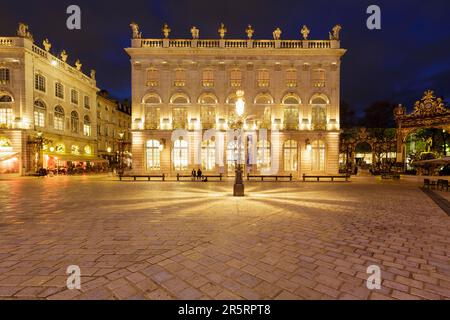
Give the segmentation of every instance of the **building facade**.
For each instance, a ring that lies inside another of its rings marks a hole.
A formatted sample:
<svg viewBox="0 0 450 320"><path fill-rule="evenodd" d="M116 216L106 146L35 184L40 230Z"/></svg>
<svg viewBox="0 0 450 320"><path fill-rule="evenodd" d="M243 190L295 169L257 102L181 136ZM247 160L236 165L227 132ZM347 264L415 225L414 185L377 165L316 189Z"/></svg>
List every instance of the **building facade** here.
<svg viewBox="0 0 450 320"><path fill-rule="evenodd" d="M310 173L338 173L340 120L339 115L341 58L346 52L340 48L340 26L336 26L330 34L330 40L309 40L309 30L305 25L301 31L302 40L281 40L281 31L278 27L274 32L272 40L253 40L253 30L250 25L246 30L247 40L225 40L226 29L223 23L218 31L219 39L209 40L198 39L199 31L196 27L191 28L192 39L170 39L170 28L165 24L162 39L143 39L138 24L132 23L133 38L131 47L125 50L131 58L132 80L132 137L133 169L140 173L158 172L173 175L190 172L194 168L202 168L203 172L233 175L238 158L245 165L247 173L259 173L274 162L280 163L277 172L297 176ZM235 107L238 89L244 91L245 107L244 129L248 131L243 148L238 148L236 139L226 132L235 127L236 112ZM183 128L188 133L173 142L172 132ZM263 129L267 130L267 137L253 140L248 137L254 133L258 136ZM216 129L214 137L205 137L205 130ZM249 162L249 149L255 150L255 159ZM220 140L223 151L217 147Z"/></svg>
<svg viewBox="0 0 450 320"><path fill-rule="evenodd" d="M0 173L18 173L22 175L35 172L40 168L55 170L76 164L93 165L102 161L97 155L97 89L94 69L89 76L83 73L81 62L77 60L74 67L67 62L68 54L64 49L58 56L51 54L51 44L46 38L42 48L35 44L32 35L25 24L20 24L16 37L0 37L0 139L2 143L0 150Z"/></svg>
<svg viewBox="0 0 450 320"><path fill-rule="evenodd" d="M97 99L97 129L98 155L103 158L108 160L111 166L119 164L122 150L120 143L124 144L124 151L127 159L131 158L129 152L130 150L131 134L130 130L131 126L131 107L125 102L120 102L110 97L107 91L103 90L98 92Z"/></svg>

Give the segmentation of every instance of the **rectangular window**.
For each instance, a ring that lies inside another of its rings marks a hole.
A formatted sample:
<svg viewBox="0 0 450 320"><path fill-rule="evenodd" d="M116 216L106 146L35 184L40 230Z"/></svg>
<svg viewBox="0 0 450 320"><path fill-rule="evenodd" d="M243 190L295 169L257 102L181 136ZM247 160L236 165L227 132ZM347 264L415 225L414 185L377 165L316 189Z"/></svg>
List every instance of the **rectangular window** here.
<svg viewBox="0 0 450 320"><path fill-rule="evenodd" d="M296 87L297 85L297 70L295 69L290 69L286 71L286 86L289 87Z"/></svg>
<svg viewBox="0 0 450 320"><path fill-rule="evenodd" d="M78 101L79 101L78 97L79 97L78 91L77 91L73 89L71 91L71 102L74 104L78 105Z"/></svg>
<svg viewBox="0 0 450 320"><path fill-rule="evenodd" d="M159 84L159 71L156 69L152 68L147 70L147 85L153 87L158 86Z"/></svg>
<svg viewBox="0 0 450 320"><path fill-rule="evenodd" d="M312 85L315 87L320 87L318 88L325 87L326 81L326 71L322 69L315 69L313 70L312 81Z"/></svg>
<svg viewBox="0 0 450 320"><path fill-rule="evenodd" d="M174 86L179 87L184 87L186 84L186 70L182 69L177 69L176 71L175 69L174 80Z"/></svg>
<svg viewBox="0 0 450 320"><path fill-rule="evenodd" d="M240 87L242 84L242 72L238 69L232 69L230 73L230 86L233 87Z"/></svg>
<svg viewBox="0 0 450 320"><path fill-rule="evenodd" d="M84 136L90 136L91 134L91 125L89 124L84 124L83 129Z"/></svg>
<svg viewBox="0 0 450 320"><path fill-rule="evenodd" d="M84 96L84 108L89 109L90 109L90 100L89 96Z"/></svg>
<svg viewBox="0 0 450 320"><path fill-rule="evenodd" d="M56 84L55 82L55 96L61 99L64 99L64 87L61 83L57 82Z"/></svg>
<svg viewBox="0 0 450 320"><path fill-rule="evenodd" d="M35 77L35 90L41 91L42 92L46 92L46 78L43 76L39 74L36 74Z"/></svg>
<svg viewBox="0 0 450 320"><path fill-rule="evenodd" d="M5 85L9 84L10 80L10 70L7 68L0 68L0 83L1 85Z"/></svg>
<svg viewBox="0 0 450 320"><path fill-rule="evenodd" d="M12 123L12 108L6 107L7 108L1 107L0 108L0 127L2 126L7 127L11 125Z"/></svg>
<svg viewBox="0 0 450 320"><path fill-rule="evenodd" d="M63 131L64 129L64 117L56 116L54 118L54 129L56 130Z"/></svg>
<svg viewBox="0 0 450 320"><path fill-rule="evenodd" d="M260 70L258 70L258 78L257 83L258 87L268 87L270 84L270 75L268 70L264 69Z"/></svg>
<svg viewBox="0 0 450 320"><path fill-rule="evenodd" d="M214 73L212 69L207 69L202 71L202 86L205 87L213 87L214 85Z"/></svg>

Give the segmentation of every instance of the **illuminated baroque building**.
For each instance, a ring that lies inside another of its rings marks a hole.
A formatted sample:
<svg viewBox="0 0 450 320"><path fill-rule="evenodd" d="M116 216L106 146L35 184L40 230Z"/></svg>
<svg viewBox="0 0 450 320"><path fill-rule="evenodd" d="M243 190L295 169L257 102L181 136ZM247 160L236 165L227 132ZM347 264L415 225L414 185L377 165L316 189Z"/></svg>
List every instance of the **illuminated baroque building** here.
<svg viewBox="0 0 450 320"><path fill-rule="evenodd" d="M94 165L106 161L98 157L97 124L97 89L94 69L89 76L82 72L82 65L78 59L73 67L67 63L68 55L64 49L58 56L52 54L51 43L45 38L42 49L35 44L32 35L25 24L20 24L16 37L0 37L0 173L17 173L24 174L33 173L39 168L53 169L73 165Z"/></svg>
<svg viewBox="0 0 450 320"><path fill-rule="evenodd" d="M195 27L191 28L192 39L170 39L170 27L163 25L163 39L143 39L137 23L132 23L132 46L125 51L131 56L132 79L132 138L133 168L138 173L163 173L171 175L190 172L193 168L201 167L207 173L234 174L237 155L236 140L228 141L224 132L233 126L232 120L235 114L236 90L243 90L245 94L247 120L244 125L245 129L258 131L264 128L268 130L268 139L257 141L257 164L245 167L247 172L258 173L278 156L280 172L298 176L304 173L338 173L339 141L340 61L346 50L340 48L340 26L335 26L330 34L330 40L309 40L309 29L305 26L300 30L302 40L281 40L281 30L277 27L271 40L254 40L252 26L246 28L247 40L225 40L226 29L223 24L218 28L219 39L209 40L199 39L199 30ZM218 131L217 135L224 135L223 167L214 160L218 151L215 138L204 140L201 132L213 128ZM174 129L188 129L188 138L172 142L171 137ZM194 145L201 146L201 161L195 161L196 155ZM277 129L277 142L271 141ZM248 157L247 149L241 158Z"/></svg>

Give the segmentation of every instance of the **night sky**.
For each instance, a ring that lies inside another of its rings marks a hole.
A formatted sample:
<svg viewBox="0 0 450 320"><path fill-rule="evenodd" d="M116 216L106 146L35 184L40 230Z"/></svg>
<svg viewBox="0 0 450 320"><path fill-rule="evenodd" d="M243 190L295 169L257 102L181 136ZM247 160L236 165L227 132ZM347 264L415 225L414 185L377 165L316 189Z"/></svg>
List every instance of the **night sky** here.
<svg viewBox="0 0 450 320"><path fill-rule="evenodd" d="M161 26L166 21L172 29L171 38L190 38L190 28L194 24L200 29L200 38L218 38L217 30L220 22L224 22L228 30L227 38L245 38L244 30L249 22L255 28L255 39L270 39L277 25L283 30L282 39L300 39L300 27L305 23L311 30L310 39L327 39L329 30L338 22L343 26L341 45L349 51L343 59L342 74L342 99L348 102L355 109L360 111L375 101L388 100L394 103L402 103L410 107L428 89L434 89L438 95L450 100L450 2L446 0L379 0L375 1L353 0L327 1L323 0L221 1L212 0L188 1L101 1L51 0L27 1L26 5L21 1L2 0L2 17L0 21L0 36L14 36L19 21L27 22L36 41L40 45L46 36L52 42L54 54L66 48L71 64L79 57L86 73L93 67L97 70L98 86L107 90L118 99L130 97L130 60L122 48L129 47L131 34L129 23L133 20L139 24L144 38L161 38ZM366 28L366 8L373 3L382 8L382 30L372 32ZM66 8L72 4L80 5L82 12L82 30L71 31L66 28Z"/></svg>

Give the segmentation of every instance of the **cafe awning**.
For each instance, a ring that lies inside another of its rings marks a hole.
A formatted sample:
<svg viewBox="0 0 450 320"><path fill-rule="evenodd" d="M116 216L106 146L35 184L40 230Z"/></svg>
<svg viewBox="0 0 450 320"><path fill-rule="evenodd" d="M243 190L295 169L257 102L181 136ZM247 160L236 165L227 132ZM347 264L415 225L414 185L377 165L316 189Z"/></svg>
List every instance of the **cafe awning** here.
<svg viewBox="0 0 450 320"><path fill-rule="evenodd" d="M6 161L18 156L18 152L0 152L0 162L2 161Z"/></svg>

